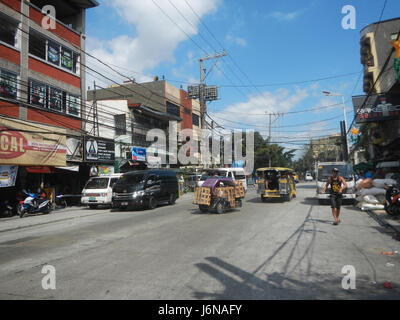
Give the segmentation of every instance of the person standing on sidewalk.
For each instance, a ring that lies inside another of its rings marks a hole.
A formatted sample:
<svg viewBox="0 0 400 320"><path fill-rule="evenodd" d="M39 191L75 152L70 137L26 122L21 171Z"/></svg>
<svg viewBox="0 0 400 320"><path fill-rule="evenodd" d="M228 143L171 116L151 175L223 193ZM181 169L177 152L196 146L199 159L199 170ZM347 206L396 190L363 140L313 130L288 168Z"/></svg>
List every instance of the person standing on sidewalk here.
<svg viewBox="0 0 400 320"><path fill-rule="evenodd" d="M324 194L330 185L330 198L331 202L332 214L334 218L334 225L338 225L340 222L339 216L340 214L340 210L342 202L342 194L343 190L347 188L347 185L345 179L339 175L339 171L336 167L332 171L332 176L328 178L327 182L324 188L320 194Z"/></svg>

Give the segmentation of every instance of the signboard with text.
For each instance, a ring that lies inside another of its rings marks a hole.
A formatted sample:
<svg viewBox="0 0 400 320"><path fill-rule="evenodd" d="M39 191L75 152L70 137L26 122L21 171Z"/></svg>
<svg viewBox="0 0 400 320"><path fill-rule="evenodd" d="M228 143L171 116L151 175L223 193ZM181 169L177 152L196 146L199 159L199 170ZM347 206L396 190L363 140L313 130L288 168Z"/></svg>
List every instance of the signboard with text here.
<svg viewBox="0 0 400 320"><path fill-rule="evenodd" d="M113 140L102 139L100 138L85 137L84 142L84 149L85 161L88 162L112 163L114 163L115 159L115 145Z"/></svg>
<svg viewBox="0 0 400 320"><path fill-rule="evenodd" d="M356 116L356 123L374 122L390 120L400 119L400 95L387 95L383 94L381 95L372 95L367 98L365 95L361 96L354 96L353 99L354 112Z"/></svg>

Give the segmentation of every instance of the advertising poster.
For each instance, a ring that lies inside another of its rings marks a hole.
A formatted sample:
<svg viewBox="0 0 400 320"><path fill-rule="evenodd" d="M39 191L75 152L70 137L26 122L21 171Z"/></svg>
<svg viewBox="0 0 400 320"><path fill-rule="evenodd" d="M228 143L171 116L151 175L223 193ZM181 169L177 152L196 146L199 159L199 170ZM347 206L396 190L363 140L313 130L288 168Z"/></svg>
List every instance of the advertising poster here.
<svg viewBox="0 0 400 320"><path fill-rule="evenodd" d="M59 65L60 58L59 57L59 45L53 42L49 41L48 44L48 61L54 64Z"/></svg>
<svg viewBox="0 0 400 320"><path fill-rule="evenodd" d="M66 166L66 129L52 127L44 125L34 124L30 125L26 122L22 122L18 120L8 120L0 118L0 163L10 165L37 166Z"/></svg>
<svg viewBox="0 0 400 320"><path fill-rule="evenodd" d="M137 161L146 161L146 148L134 147L132 147L132 160Z"/></svg>
<svg viewBox="0 0 400 320"><path fill-rule="evenodd" d="M110 163L114 163L115 159L115 145L113 140L108 140L96 138L85 137L84 143L85 155L85 161L90 162Z"/></svg>
<svg viewBox="0 0 400 320"><path fill-rule="evenodd" d="M30 84L30 102L33 104L39 105L45 108L46 104L46 86L43 84L37 82L31 81Z"/></svg>
<svg viewBox="0 0 400 320"><path fill-rule="evenodd" d="M62 46L61 53L61 66L67 69L72 70L73 62L72 55L72 51L63 47Z"/></svg>
<svg viewBox="0 0 400 320"><path fill-rule="evenodd" d="M18 170L18 166L14 166L0 165L0 188L8 187L12 187L15 186Z"/></svg>

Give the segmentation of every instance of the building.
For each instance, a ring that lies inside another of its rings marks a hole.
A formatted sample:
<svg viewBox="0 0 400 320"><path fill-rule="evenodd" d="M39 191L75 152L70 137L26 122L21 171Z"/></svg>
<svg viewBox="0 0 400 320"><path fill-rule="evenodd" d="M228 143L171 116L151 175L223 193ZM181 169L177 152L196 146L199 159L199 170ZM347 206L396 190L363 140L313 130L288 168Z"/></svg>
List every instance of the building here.
<svg viewBox="0 0 400 320"><path fill-rule="evenodd" d="M83 118L86 113L85 105L80 102L85 100L85 13L87 9L95 7L99 4L93 0L33 0L29 1L13 0L2 0L0 4L0 121L2 128L0 140L4 142L0 147L0 166L18 165L17 187L34 188L44 184L48 186L67 185L67 179L71 178L70 192L80 192L80 185L76 183L76 179L81 176L84 169L84 162L82 150L83 136ZM48 11L56 19L51 19L46 15ZM10 150L19 150L19 153L10 154Z"/></svg>
<svg viewBox="0 0 400 320"><path fill-rule="evenodd" d="M201 137L200 106L197 100L188 99L186 91L175 87L164 80L155 79L153 82L139 83L128 81L120 85L113 85L106 88L98 88L87 91L88 105L97 105L97 117L93 112L89 116L90 121L85 124L85 130L89 132L95 132L94 128L98 121L98 137L112 139L116 142L115 155L118 166L127 166L132 165L132 169L141 168L141 164L150 165L142 159L132 159L132 147L144 154L152 142L145 139L150 129L162 129L167 137L167 148L168 145L170 122L176 122L178 132L185 129L193 129L196 133L198 142ZM165 155L169 165L171 155L168 148ZM186 141L177 141L178 148ZM155 162L160 163L161 159L151 159ZM200 160L200 153L194 155ZM170 167L178 167L178 163ZM132 160L127 165L127 160Z"/></svg>
<svg viewBox="0 0 400 320"><path fill-rule="evenodd" d="M312 140L310 145L313 153L313 157L316 161L323 162L342 161L343 159L342 136L339 134L335 134L325 138L321 138Z"/></svg>
<svg viewBox="0 0 400 320"><path fill-rule="evenodd" d="M396 52L391 42L398 40L400 29L400 17L371 24L363 28L360 32L360 46L361 62L364 67L364 81L363 89L366 95L357 96L353 97L354 110L356 117L356 123L367 127L362 130L364 133L369 135L369 146L365 145L360 147L368 148L368 153L375 162L387 160L398 160L400 156L400 151L398 148L400 133L400 83L395 70L396 57L400 56L400 52Z"/></svg>

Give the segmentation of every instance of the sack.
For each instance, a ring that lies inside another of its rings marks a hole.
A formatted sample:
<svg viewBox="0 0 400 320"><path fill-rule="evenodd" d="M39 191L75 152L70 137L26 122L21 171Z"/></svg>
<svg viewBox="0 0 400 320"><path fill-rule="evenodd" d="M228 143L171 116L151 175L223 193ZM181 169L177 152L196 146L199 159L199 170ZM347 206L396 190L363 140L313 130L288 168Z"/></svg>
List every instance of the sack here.
<svg viewBox="0 0 400 320"><path fill-rule="evenodd" d="M371 178L366 178L368 179L365 179L359 184L358 189L366 189L371 188L373 187L373 183Z"/></svg>
<svg viewBox="0 0 400 320"><path fill-rule="evenodd" d="M367 195L363 197L363 201L364 203L373 204L380 204L378 199L373 195Z"/></svg>
<svg viewBox="0 0 400 320"><path fill-rule="evenodd" d="M361 206L361 210L363 211L372 210L380 210L384 209L384 205L378 204L370 204L366 203L368 204L364 204Z"/></svg>
<svg viewBox="0 0 400 320"><path fill-rule="evenodd" d="M385 186L385 184L390 185L396 184L396 181L392 179L374 179L373 182L373 186L379 188L384 188Z"/></svg>
<svg viewBox="0 0 400 320"><path fill-rule="evenodd" d="M362 189L360 193L362 195L360 196L373 195L375 196L381 194L386 194L386 190L382 188L377 188L373 187L375 188L366 189Z"/></svg>

